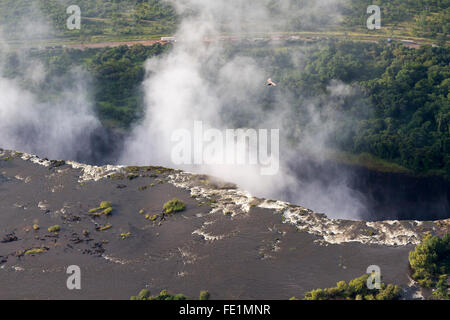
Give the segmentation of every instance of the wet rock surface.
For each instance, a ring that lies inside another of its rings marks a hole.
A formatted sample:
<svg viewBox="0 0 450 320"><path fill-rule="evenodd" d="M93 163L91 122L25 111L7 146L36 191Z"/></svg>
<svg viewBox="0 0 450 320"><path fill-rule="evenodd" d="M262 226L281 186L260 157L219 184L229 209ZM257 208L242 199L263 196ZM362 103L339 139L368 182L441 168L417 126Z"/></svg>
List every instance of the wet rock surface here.
<svg viewBox="0 0 450 320"><path fill-rule="evenodd" d="M235 186L204 175L199 175L158 167L89 166L68 161L52 161L25 154L0 150L0 299L127 299L146 286L153 292L165 289L195 298L201 290L209 290L213 299L286 299L316 288L334 286L337 281L350 280L365 273L369 265L380 265L384 282L399 284L411 292L411 282L408 276L408 253L426 231L438 234L449 232L449 220L429 222L409 221L388 221L372 222L335 220L310 210L283 202L255 198ZM71 265L80 266L82 274L82 290L68 290L66 269ZM162 208L165 202L176 197L186 204L186 210L172 215L162 215ZM112 211L107 214L93 215L90 211L104 201L111 202ZM60 226L59 231L53 231L53 226Z"/></svg>

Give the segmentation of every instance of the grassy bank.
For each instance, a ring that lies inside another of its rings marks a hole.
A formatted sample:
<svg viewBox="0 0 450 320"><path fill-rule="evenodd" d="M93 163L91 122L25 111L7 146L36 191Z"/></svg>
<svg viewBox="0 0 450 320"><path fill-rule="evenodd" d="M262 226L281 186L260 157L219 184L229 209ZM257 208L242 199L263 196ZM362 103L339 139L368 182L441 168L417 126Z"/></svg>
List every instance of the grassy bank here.
<svg viewBox="0 0 450 320"><path fill-rule="evenodd" d="M426 172L422 173L415 173L414 171L400 165L394 162L392 162L379 158L368 153L354 154L346 152L341 151L329 150L327 153L327 158L342 164L353 166L358 166L366 168L374 171L388 173L392 173L403 174L416 177L423 178L435 176L441 177L445 178L445 170L430 170Z"/></svg>

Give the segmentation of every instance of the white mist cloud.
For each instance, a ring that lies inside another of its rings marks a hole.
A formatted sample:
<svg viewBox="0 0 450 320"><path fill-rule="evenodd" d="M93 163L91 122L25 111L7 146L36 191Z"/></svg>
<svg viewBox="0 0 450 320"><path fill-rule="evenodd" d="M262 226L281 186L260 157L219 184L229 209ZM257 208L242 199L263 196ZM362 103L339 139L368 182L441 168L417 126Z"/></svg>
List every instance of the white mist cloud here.
<svg viewBox="0 0 450 320"><path fill-rule="evenodd" d="M191 130L195 121L202 121L205 126L220 129L251 128L280 129L281 138L281 168L276 176L262 176L259 166L202 165L180 167L185 170L211 174L237 183L257 196L272 198L282 198L328 214L333 217L357 218L364 208L362 197L347 187L347 178L344 174L325 184L317 180L304 182L297 177L290 164L294 162L298 169L306 159L303 154L314 154L322 157L325 141L336 125L333 121L323 122L322 112L332 112L341 105L344 98L353 93L352 88L340 83L331 83L327 95L307 102L306 115L308 125L301 130L293 121L290 93L285 90L283 96L274 91L270 92L277 102L275 110L263 112L259 98L272 89L264 85L271 68L250 57L238 55L230 59L226 58L225 49L220 41L205 44L202 40L216 38L223 32L233 33L270 31L274 28L282 28L290 18L303 18L308 24L319 23L312 20L332 14L333 19L339 19L339 15L335 12L338 1L281 1L259 0L255 1L233 0L228 1L182 0L172 2L183 17L177 36L178 41L168 54L150 59L146 64L147 78L143 84L147 106L145 117L140 125L136 127L128 140L120 162L127 164L157 164L174 167L171 157L172 146L171 137L174 131L181 128ZM302 67L303 53L296 53L291 56L295 66ZM287 135L293 135L299 139L299 144L295 146L287 145Z"/></svg>
<svg viewBox="0 0 450 320"><path fill-rule="evenodd" d="M89 142L90 134L100 125L91 110L91 106L86 95L87 90L84 86L84 76L81 72L74 74L74 86L65 88L58 99L51 103L42 103L34 93L22 88L16 80L0 77L0 144L2 148L27 152L54 159L76 159L83 153L89 153Z"/></svg>
<svg viewBox="0 0 450 320"><path fill-rule="evenodd" d="M36 154L40 156L55 159L88 159L91 152L91 134L101 126L92 109L92 104L88 96L89 75L80 68L74 67L63 82L68 84L56 89L50 88L50 92L39 92L40 85L46 80L47 74L44 66L37 60L32 60L20 51L9 48L0 32L0 147L25 152ZM45 37L51 30L48 23L42 18L34 8L33 15L20 17L22 23L18 23L24 32L23 37L29 39L35 37ZM11 78L3 75L8 52L15 52L18 62L18 68L24 76Z"/></svg>

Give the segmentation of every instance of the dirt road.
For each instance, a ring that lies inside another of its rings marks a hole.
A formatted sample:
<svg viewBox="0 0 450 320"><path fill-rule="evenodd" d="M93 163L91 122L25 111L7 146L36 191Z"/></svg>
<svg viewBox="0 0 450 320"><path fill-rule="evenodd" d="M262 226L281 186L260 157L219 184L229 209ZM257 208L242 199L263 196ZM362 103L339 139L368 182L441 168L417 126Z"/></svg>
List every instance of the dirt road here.
<svg viewBox="0 0 450 320"><path fill-rule="evenodd" d="M116 47L124 45L131 46L139 44L146 46L150 46L155 44L158 43L164 44L168 43L166 41L156 40L143 40L139 41L126 41L108 42L94 43L80 44L76 44L66 45L66 48L77 49L95 48Z"/></svg>

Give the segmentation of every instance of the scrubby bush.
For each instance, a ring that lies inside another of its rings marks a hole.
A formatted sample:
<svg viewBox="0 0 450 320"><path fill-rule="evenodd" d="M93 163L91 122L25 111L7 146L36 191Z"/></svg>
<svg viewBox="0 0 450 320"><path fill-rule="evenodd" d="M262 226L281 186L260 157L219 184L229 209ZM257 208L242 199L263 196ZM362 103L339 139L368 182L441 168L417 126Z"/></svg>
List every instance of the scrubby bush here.
<svg viewBox="0 0 450 320"><path fill-rule="evenodd" d="M148 289L144 289L140 291L138 295L139 298L142 299L150 297L150 291Z"/></svg>
<svg viewBox="0 0 450 320"><path fill-rule="evenodd" d="M306 293L305 296L304 300L326 300L328 299L328 295L326 290L321 289L317 289Z"/></svg>
<svg viewBox="0 0 450 320"><path fill-rule="evenodd" d="M48 228L48 232L58 232L60 231L60 227L59 225L56 225L52 226Z"/></svg>
<svg viewBox="0 0 450 320"><path fill-rule="evenodd" d="M398 286L390 284L388 284L388 285L383 288L382 286L382 288L376 296L376 300L392 300L396 298L401 296L402 292L401 288Z"/></svg>
<svg viewBox="0 0 450 320"><path fill-rule="evenodd" d="M210 296L210 293L208 291L204 290L200 292L199 300L209 300Z"/></svg>
<svg viewBox="0 0 450 320"><path fill-rule="evenodd" d="M26 251L25 250L25 255L27 255L38 254L46 252L48 249L43 247L41 248L36 248L30 249Z"/></svg>
<svg viewBox="0 0 450 320"><path fill-rule="evenodd" d="M369 277L369 273L358 278L351 280L348 284L344 281L338 282L334 288L322 289L316 289L306 293L304 299L305 300L339 300L343 299L350 300L395 300L401 298L402 291L399 286L390 284L381 284L381 288L379 290L375 289L369 289L367 286L367 281Z"/></svg>
<svg viewBox="0 0 450 320"><path fill-rule="evenodd" d="M147 289L142 289L137 296L133 296L129 299L132 300L186 300L187 298L185 295L181 294L172 295L166 290L162 290L159 295L155 296L151 296L149 290Z"/></svg>
<svg viewBox="0 0 450 320"><path fill-rule="evenodd" d="M99 206L98 208L94 208L89 210L89 213L95 216L107 215L105 216L107 216L111 214L113 210L112 203L108 201L102 201Z"/></svg>
<svg viewBox="0 0 450 320"><path fill-rule="evenodd" d="M163 207L163 212L167 214L174 213L178 212L183 211L186 209L186 204L183 203L183 202L176 198L173 199L165 203Z"/></svg>
<svg viewBox="0 0 450 320"><path fill-rule="evenodd" d="M128 233L121 233L120 236L122 240L128 239L131 235L131 232L126 232Z"/></svg>
<svg viewBox="0 0 450 320"><path fill-rule="evenodd" d="M110 224L108 224L104 226L100 226L96 228L98 232L99 231L104 231L108 230L112 228L112 225Z"/></svg>
<svg viewBox="0 0 450 320"><path fill-rule="evenodd" d="M439 280L436 285L436 289L433 293L433 295L439 299L444 300L450 300L449 290L449 286L447 281L448 277L448 275L441 275L439 278Z"/></svg>
<svg viewBox="0 0 450 320"><path fill-rule="evenodd" d="M428 234L423 238L421 243L416 246L414 250L409 253L409 260L412 271L412 276L421 286L436 289L434 295L440 299L449 299L447 281L450 271L450 234L448 233L442 238Z"/></svg>
<svg viewBox="0 0 450 320"><path fill-rule="evenodd" d="M110 208L112 207L112 203L107 201L102 201L100 204L100 208L103 209Z"/></svg>

